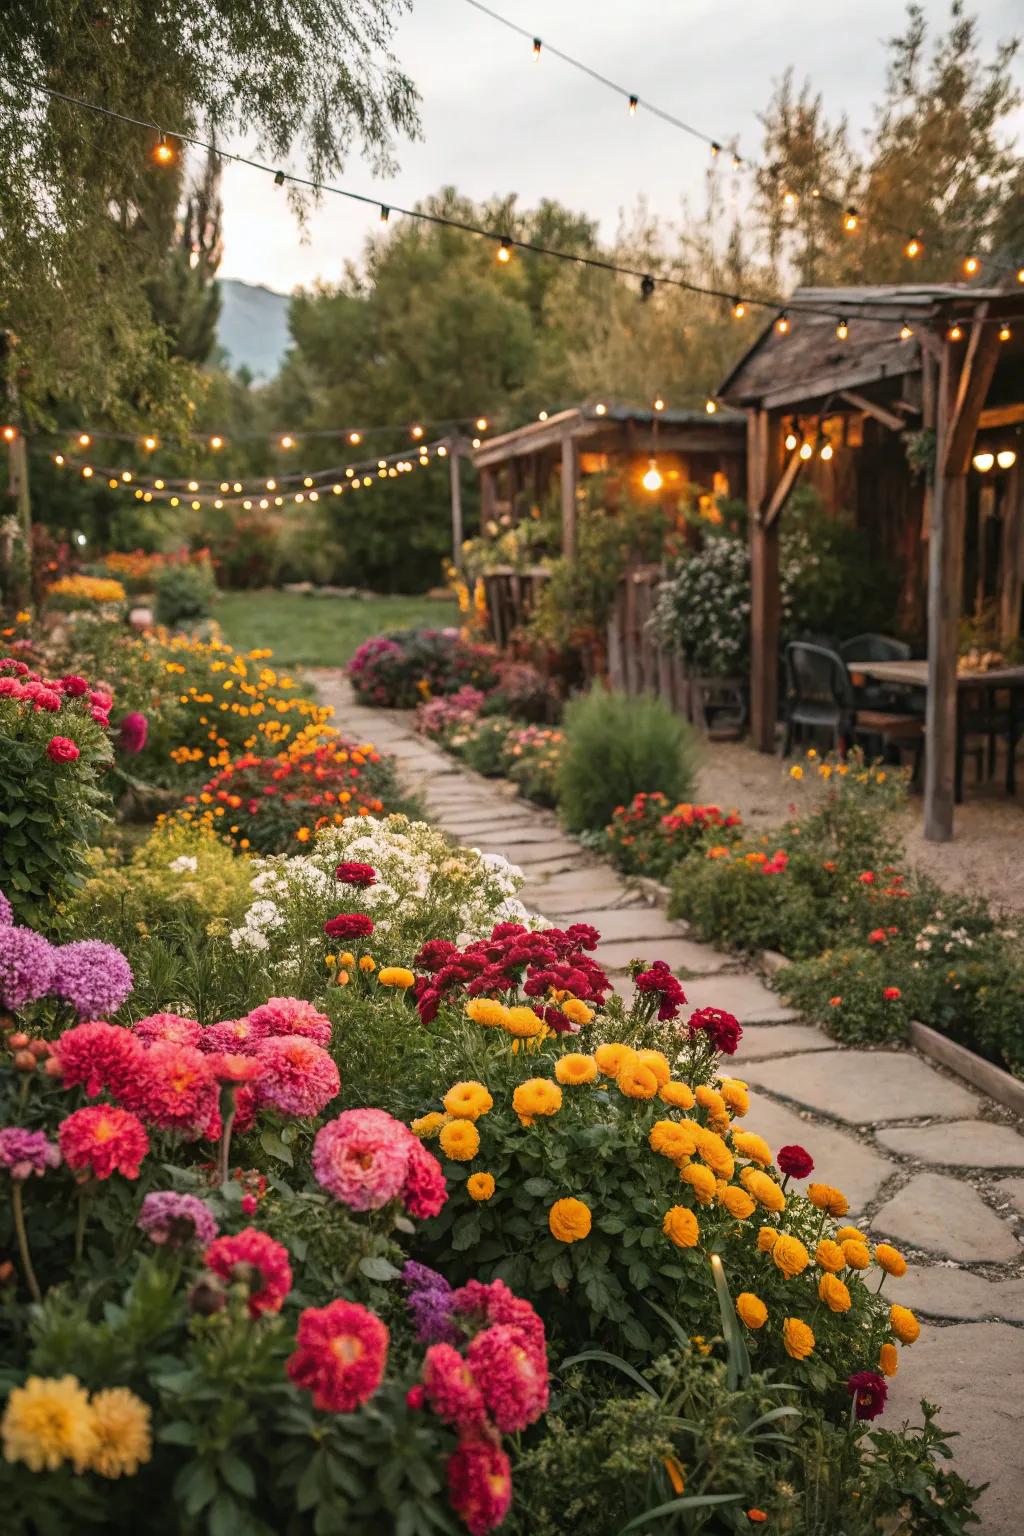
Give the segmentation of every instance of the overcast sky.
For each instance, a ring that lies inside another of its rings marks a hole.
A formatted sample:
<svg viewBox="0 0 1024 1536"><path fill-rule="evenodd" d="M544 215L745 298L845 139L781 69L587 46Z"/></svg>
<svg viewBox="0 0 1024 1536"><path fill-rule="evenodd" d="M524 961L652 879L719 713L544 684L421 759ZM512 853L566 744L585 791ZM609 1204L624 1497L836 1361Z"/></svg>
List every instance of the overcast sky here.
<svg viewBox="0 0 1024 1536"><path fill-rule="evenodd" d="M525 206L549 196L599 220L602 235L613 236L621 214L643 197L653 217L678 222L684 197L699 214L709 153L703 145L641 110L634 119L610 91L548 55L535 65L529 43L458 0L417 0L398 30L394 51L421 94L422 141L395 146L401 170L388 181L375 181L368 166L354 157L340 181L352 189L409 206L447 183L476 199L516 191ZM833 118L845 112L856 135L866 128L885 81L884 40L903 27L901 0L836 0L827 8L800 0L599 0L487 0L493 9L723 142L737 135L741 150L755 155L760 144L757 117L787 66L814 82ZM332 282L378 224L375 211L329 196L312 214L306 239L301 238L269 176L229 165L223 179L225 252L220 274L284 291L321 279ZM975 0L986 51L1024 26L1021 0ZM922 0L933 26L948 20L948 0ZM1024 114L1018 114L1018 136L1024 140Z"/></svg>

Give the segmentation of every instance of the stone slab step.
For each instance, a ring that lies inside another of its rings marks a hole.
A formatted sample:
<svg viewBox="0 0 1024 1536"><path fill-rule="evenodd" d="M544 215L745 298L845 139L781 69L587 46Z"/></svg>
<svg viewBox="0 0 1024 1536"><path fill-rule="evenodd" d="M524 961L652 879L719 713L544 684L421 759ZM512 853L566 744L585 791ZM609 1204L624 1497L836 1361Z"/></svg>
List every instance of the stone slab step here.
<svg viewBox="0 0 1024 1536"><path fill-rule="evenodd" d="M973 1116L979 1104L975 1096L909 1054L896 1051L845 1050L835 1053L818 1052L775 1061L753 1062L746 1071L751 1080L796 1102L856 1125L939 1116L954 1118Z"/></svg>

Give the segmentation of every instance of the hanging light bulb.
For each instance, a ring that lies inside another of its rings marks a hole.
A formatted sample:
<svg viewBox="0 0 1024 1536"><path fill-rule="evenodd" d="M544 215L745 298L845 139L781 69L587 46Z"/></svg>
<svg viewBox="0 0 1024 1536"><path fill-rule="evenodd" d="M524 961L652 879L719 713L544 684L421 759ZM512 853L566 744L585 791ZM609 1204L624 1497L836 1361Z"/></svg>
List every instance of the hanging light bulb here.
<svg viewBox="0 0 1024 1536"><path fill-rule="evenodd" d="M273 179L275 186L281 187L280 186L284 185L285 179L285 175L283 171L279 169L276 172Z"/></svg>
<svg viewBox="0 0 1024 1536"><path fill-rule="evenodd" d="M1018 283L1024 284L1024 265L1017 270L1016 276Z"/></svg>
<svg viewBox="0 0 1024 1536"><path fill-rule="evenodd" d="M299 492L294 495L293 500L295 504L302 504L305 498L303 493Z"/></svg>
<svg viewBox="0 0 1024 1536"><path fill-rule="evenodd" d="M992 468L995 461L995 455L991 452L986 451L975 454L972 461L975 469L983 473L987 473Z"/></svg>
<svg viewBox="0 0 1024 1536"><path fill-rule="evenodd" d="M998 335L1000 342L1007 342L1011 339L1012 333L1010 327L1005 323L1003 323L1000 328Z"/></svg>
<svg viewBox="0 0 1024 1536"><path fill-rule="evenodd" d="M241 493L243 488L242 483L237 481L233 483L232 488L235 493Z"/></svg>
<svg viewBox="0 0 1024 1536"><path fill-rule="evenodd" d="M148 451L154 451L158 446L158 442L155 436L148 435L143 438L143 447Z"/></svg>
<svg viewBox="0 0 1024 1536"><path fill-rule="evenodd" d="M169 500L169 505L173 507L177 507L180 503L180 499L176 496L171 496Z"/></svg>
<svg viewBox="0 0 1024 1536"><path fill-rule="evenodd" d="M640 291L641 300L646 303L654 294L656 287L655 279L649 274L645 274L641 280Z"/></svg>
<svg viewBox="0 0 1024 1536"><path fill-rule="evenodd" d="M290 434L285 433L279 438L279 447L283 450L287 451L295 447L295 438Z"/></svg>
<svg viewBox="0 0 1024 1536"><path fill-rule="evenodd" d="M319 498L319 493L315 490L309 491L309 497L308 499L312 502L316 502Z"/></svg>
<svg viewBox="0 0 1024 1536"><path fill-rule="evenodd" d="M437 451L438 457L446 457L449 452L445 444L439 444ZM401 470L404 466L400 463L397 467Z"/></svg>
<svg viewBox="0 0 1024 1536"><path fill-rule="evenodd" d="M658 469L655 457L650 457L648 467L642 478L643 487L650 492L656 492L662 487L663 481L662 476Z"/></svg>
<svg viewBox="0 0 1024 1536"><path fill-rule="evenodd" d="M825 461L831 460L833 456L834 450L831 442L826 441L820 451L820 458Z"/></svg>
<svg viewBox="0 0 1024 1536"><path fill-rule="evenodd" d="M971 277L977 274L980 268L980 259L973 255L969 255L963 260L962 269L965 276Z"/></svg>
<svg viewBox="0 0 1024 1536"><path fill-rule="evenodd" d="M595 405L595 414L599 416L605 416L607 408L605 404L600 402Z"/></svg>
<svg viewBox="0 0 1024 1536"><path fill-rule="evenodd" d="M121 479L125 484L131 483L133 477L131 471L126 470L121 473Z"/></svg>
<svg viewBox="0 0 1024 1536"><path fill-rule="evenodd" d="M386 224L389 222L390 212L390 206L382 204L380 208L379 220L381 224Z"/></svg>
<svg viewBox="0 0 1024 1536"><path fill-rule="evenodd" d="M65 463L65 459L63 455L58 453L54 457L54 464L61 468ZM13 430L5 427L4 431L5 439L7 431ZM5 440L11 441L13 438Z"/></svg>
<svg viewBox="0 0 1024 1536"><path fill-rule="evenodd" d="M153 493L147 490L143 494L142 500L146 503L150 503L153 499Z"/></svg>
<svg viewBox="0 0 1024 1536"><path fill-rule="evenodd" d="M540 38L534 37L532 44L532 57L535 62L539 62L541 58L542 48L542 42Z"/></svg>
<svg viewBox="0 0 1024 1536"><path fill-rule="evenodd" d="M913 336L913 331L908 322L904 319L899 334L901 340L905 341L909 339Z"/></svg>
<svg viewBox="0 0 1024 1536"><path fill-rule="evenodd" d="M154 488L162 491L165 487L165 482L161 479L156 479L154 482Z"/></svg>
<svg viewBox="0 0 1024 1536"><path fill-rule="evenodd" d="M631 93L628 99L628 115L635 116L638 108L638 97Z"/></svg>
<svg viewBox="0 0 1024 1536"><path fill-rule="evenodd" d="M312 477L306 476L303 480L304 486L308 488L314 485L314 481Z"/></svg>
<svg viewBox="0 0 1024 1536"><path fill-rule="evenodd" d="M173 163L176 157L176 151L164 133L160 133L159 138L152 152L152 156L155 162L162 166L168 166Z"/></svg>
<svg viewBox="0 0 1024 1536"><path fill-rule="evenodd" d="M81 472L83 477L87 479L92 477L94 472L91 466L87 465L83 467Z"/></svg>
<svg viewBox="0 0 1024 1536"><path fill-rule="evenodd" d="M347 477L351 478L354 474L354 469L350 466L346 468L345 473Z"/></svg>
<svg viewBox="0 0 1024 1536"><path fill-rule="evenodd" d="M949 328L947 332L947 339L951 342L958 342L962 340L963 334L962 328L959 324L954 322Z"/></svg>
<svg viewBox="0 0 1024 1536"><path fill-rule="evenodd" d="M0 434L5 442L12 443L17 439L17 428L9 424L3 427Z"/></svg>
<svg viewBox="0 0 1024 1536"><path fill-rule="evenodd" d="M712 159L717 158L721 152L722 146L716 141L712 141L710 145L710 152Z"/></svg>
<svg viewBox="0 0 1024 1536"><path fill-rule="evenodd" d="M209 445L213 451L217 451L223 447L224 443L223 437L218 434L215 434L210 438Z"/></svg>
<svg viewBox="0 0 1024 1536"><path fill-rule="evenodd" d="M372 484L372 478L368 475L363 477L362 483L364 487L370 487Z"/></svg>
<svg viewBox="0 0 1024 1536"><path fill-rule="evenodd" d="M813 453L813 449L810 442L805 441L801 445L799 451L799 458L805 462L811 458Z"/></svg>
<svg viewBox="0 0 1024 1536"><path fill-rule="evenodd" d="M738 153L734 152L732 156L732 166L734 170L739 170L742 166L743 163L742 158Z"/></svg>
<svg viewBox="0 0 1024 1536"><path fill-rule="evenodd" d="M511 260L511 248L507 237L502 237L500 241L498 250L496 256L499 263L506 264Z"/></svg>
<svg viewBox="0 0 1024 1536"><path fill-rule="evenodd" d="M213 504L215 509L223 509L224 504L222 499L219 498L215 499Z"/></svg>
<svg viewBox="0 0 1024 1536"><path fill-rule="evenodd" d="M791 429L787 434L784 441L785 447L788 451L792 451L797 447L798 441L797 435Z"/></svg>
<svg viewBox="0 0 1024 1536"><path fill-rule="evenodd" d="M853 206L848 206L844 212L842 223L843 230L848 233L852 233L857 230L859 223L859 216L856 210Z"/></svg>
<svg viewBox="0 0 1024 1536"><path fill-rule="evenodd" d="M787 314L784 312L776 319L774 328L777 333L781 335L785 335L789 333L790 327L790 322Z"/></svg>
<svg viewBox="0 0 1024 1536"><path fill-rule="evenodd" d="M201 503L197 500L193 500L191 503L191 510L197 511L201 509ZM251 506L251 503L248 504Z"/></svg>
<svg viewBox="0 0 1024 1536"><path fill-rule="evenodd" d="M187 485L187 489L192 492L196 492L199 488L198 483L194 480L190 480Z"/></svg>
<svg viewBox="0 0 1024 1536"><path fill-rule="evenodd" d="M411 429L411 435L414 439L418 440L422 438L424 434L424 430L421 424L415 424Z"/></svg>
<svg viewBox="0 0 1024 1536"><path fill-rule="evenodd" d="M659 396L653 401L653 408L655 412L662 412L665 408L665 401Z"/></svg>
<svg viewBox="0 0 1024 1536"><path fill-rule="evenodd" d="M116 477L111 477L108 481L108 485L110 489L115 489L119 488L119 483Z"/></svg>
<svg viewBox="0 0 1024 1536"><path fill-rule="evenodd" d="M335 483L332 487L332 493L337 496L340 496L343 492L343 486L339 483Z"/></svg>
<svg viewBox="0 0 1024 1536"><path fill-rule="evenodd" d="M349 432L348 440L351 445L358 445L362 440L362 435L357 431Z"/></svg>
<svg viewBox="0 0 1024 1536"><path fill-rule="evenodd" d="M705 412L709 415L714 415L718 409L718 404L714 399L708 398L705 403Z"/></svg>
<svg viewBox="0 0 1024 1536"><path fill-rule="evenodd" d="M83 432L78 435L78 442L80 446L85 447L89 446L92 440L90 434Z"/></svg>
<svg viewBox="0 0 1024 1536"><path fill-rule="evenodd" d="M1001 469L1009 469L1015 464L1017 455L1014 450L1009 449L999 451L996 456L996 462Z"/></svg>
<svg viewBox="0 0 1024 1536"><path fill-rule="evenodd" d="M483 416L476 418L475 426L478 432L484 432L488 429L489 423L487 418Z"/></svg>
<svg viewBox="0 0 1024 1536"><path fill-rule="evenodd" d="M475 436L472 440L472 447L475 449L479 449L481 445L481 439ZM419 462L422 465L427 462L425 459L421 458Z"/></svg>
<svg viewBox="0 0 1024 1536"><path fill-rule="evenodd" d="M742 299L738 297L734 297L731 302L732 306L732 311L733 317L738 319L743 317L746 312L745 304Z"/></svg>
<svg viewBox="0 0 1024 1536"><path fill-rule="evenodd" d="M790 208L795 207L798 201L797 194L790 189L786 189L782 196L782 201L784 206Z"/></svg>
<svg viewBox="0 0 1024 1536"><path fill-rule="evenodd" d="M923 252L923 242L918 234L914 234L909 237L904 247L904 255L910 259L915 259Z"/></svg>
<svg viewBox="0 0 1024 1536"><path fill-rule="evenodd" d="M538 415L538 420L543 422L549 420L549 413L545 410L541 410Z"/></svg>
<svg viewBox="0 0 1024 1536"><path fill-rule="evenodd" d="M266 489L273 492L277 487L277 483L275 479L271 478L266 481Z"/></svg>
<svg viewBox="0 0 1024 1536"><path fill-rule="evenodd" d="M838 339L843 340L847 340L849 333L849 327L845 318L841 318L837 323L835 329L835 334Z"/></svg>

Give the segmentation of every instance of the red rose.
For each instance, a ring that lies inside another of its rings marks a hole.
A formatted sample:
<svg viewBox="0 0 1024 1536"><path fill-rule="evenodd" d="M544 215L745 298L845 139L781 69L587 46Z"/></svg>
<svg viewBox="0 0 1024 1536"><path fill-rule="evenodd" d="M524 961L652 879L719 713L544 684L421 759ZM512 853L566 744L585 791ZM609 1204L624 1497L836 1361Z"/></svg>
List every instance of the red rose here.
<svg viewBox="0 0 1024 1536"><path fill-rule="evenodd" d="M47 745L47 754L51 761L60 764L74 762L80 755L80 750L72 739L61 736L54 736Z"/></svg>
<svg viewBox="0 0 1024 1536"><path fill-rule="evenodd" d="M869 870L861 873L858 877L859 882L866 885L874 884L875 880L875 874Z"/></svg>
<svg viewBox="0 0 1024 1536"><path fill-rule="evenodd" d="M899 1000L902 994L900 988L893 986L888 986L883 989L883 999L890 1001Z"/></svg>
<svg viewBox="0 0 1024 1536"><path fill-rule="evenodd" d="M374 932L374 924L367 915L356 913L343 913L324 923L324 931L326 935L333 938L368 937Z"/></svg>
<svg viewBox="0 0 1024 1536"><path fill-rule="evenodd" d="M339 882L358 887L370 887L376 883L376 873L372 866L364 863L354 862L343 862L336 868L336 878Z"/></svg>
<svg viewBox="0 0 1024 1536"><path fill-rule="evenodd" d="M796 1144L792 1144L779 1149L776 1159L777 1166L785 1176L802 1179L808 1177L814 1168L813 1160L808 1152L802 1147Z"/></svg>

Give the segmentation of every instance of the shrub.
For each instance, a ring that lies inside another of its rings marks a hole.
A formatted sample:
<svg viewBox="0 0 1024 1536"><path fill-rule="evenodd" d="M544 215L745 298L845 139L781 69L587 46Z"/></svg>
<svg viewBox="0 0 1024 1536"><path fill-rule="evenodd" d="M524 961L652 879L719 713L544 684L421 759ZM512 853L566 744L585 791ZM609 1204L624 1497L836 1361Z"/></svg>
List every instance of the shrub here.
<svg viewBox="0 0 1024 1536"><path fill-rule="evenodd" d="M558 784L565 739L564 731L557 728L532 725L512 732L507 745L507 772L510 779L517 785L522 796L542 806L552 808L558 804Z"/></svg>
<svg viewBox="0 0 1024 1536"><path fill-rule="evenodd" d="M598 684L584 697L569 704L564 722L565 743L559 775L559 808L570 831L601 830L608 824L617 806L629 802L639 791L659 791L678 802L691 793L695 776L697 751L695 731L662 701L648 696L634 697L607 691Z"/></svg>
<svg viewBox="0 0 1024 1536"><path fill-rule="evenodd" d="M446 744L453 728L463 726L476 720L484 704L485 696L480 690L469 686L463 686L453 694L440 696L418 705L415 720L415 730L431 739L439 740Z"/></svg>
<svg viewBox="0 0 1024 1536"><path fill-rule="evenodd" d="M450 750L475 771L487 777L501 777L507 770L510 739L515 729L514 722L506 717L490 716L471 720L450 730L446 743Z"/></svg>
<svg viewBox="0 0 1024 1536"><path fill-rule="evenodd" d="M209 619L216 590L212 568L207 560L197 564L183 563L167 564L156 576L155 616L158 623L172 629L194 627Z"/></svg>
<svg viewBox="0 0 1024 1536"><path fill-rule="evenodd" d="M464 641L456 630L410 629L372 638L359 647L349 662L347 670L358 701L382 707L410 708L439 694L454 694L467 685L480 689L489 689L495 681L495 656L489 648Z"/></svg>
<svg viewBox="0 0 1024 1536"><path fill-rule="evenodd" d="M695 805L685 802L674 805L664 794L640 792L627 806L617 806L606 832L606 849L613 863L625 873L647 875L660 880L680 860L700 845L710 842L718 845L727 844L738 836L742 820L736 811L725 813L716 805Z"/></svg>
<svg viewBox="0 0 1024 1536"><path fill-rule="evenodd" d="M497 663L495 684L484 699L483 710L485 714L499 714L534 723L543 723L557 718L559 709L558 692L553 680L544 676L537 668L526 662L502 660Z"/></svg>
<svg viewBox="0 0 1024 1536"><path fill-rule="evenodd" d="M894 1042L905 1038L912 1013L905 990L897 984L902 968L883 948L861 947L828 951L788 967L778 974L778 988L802 1013L823 1025L829 1033L849 1044Z"/></svg>

